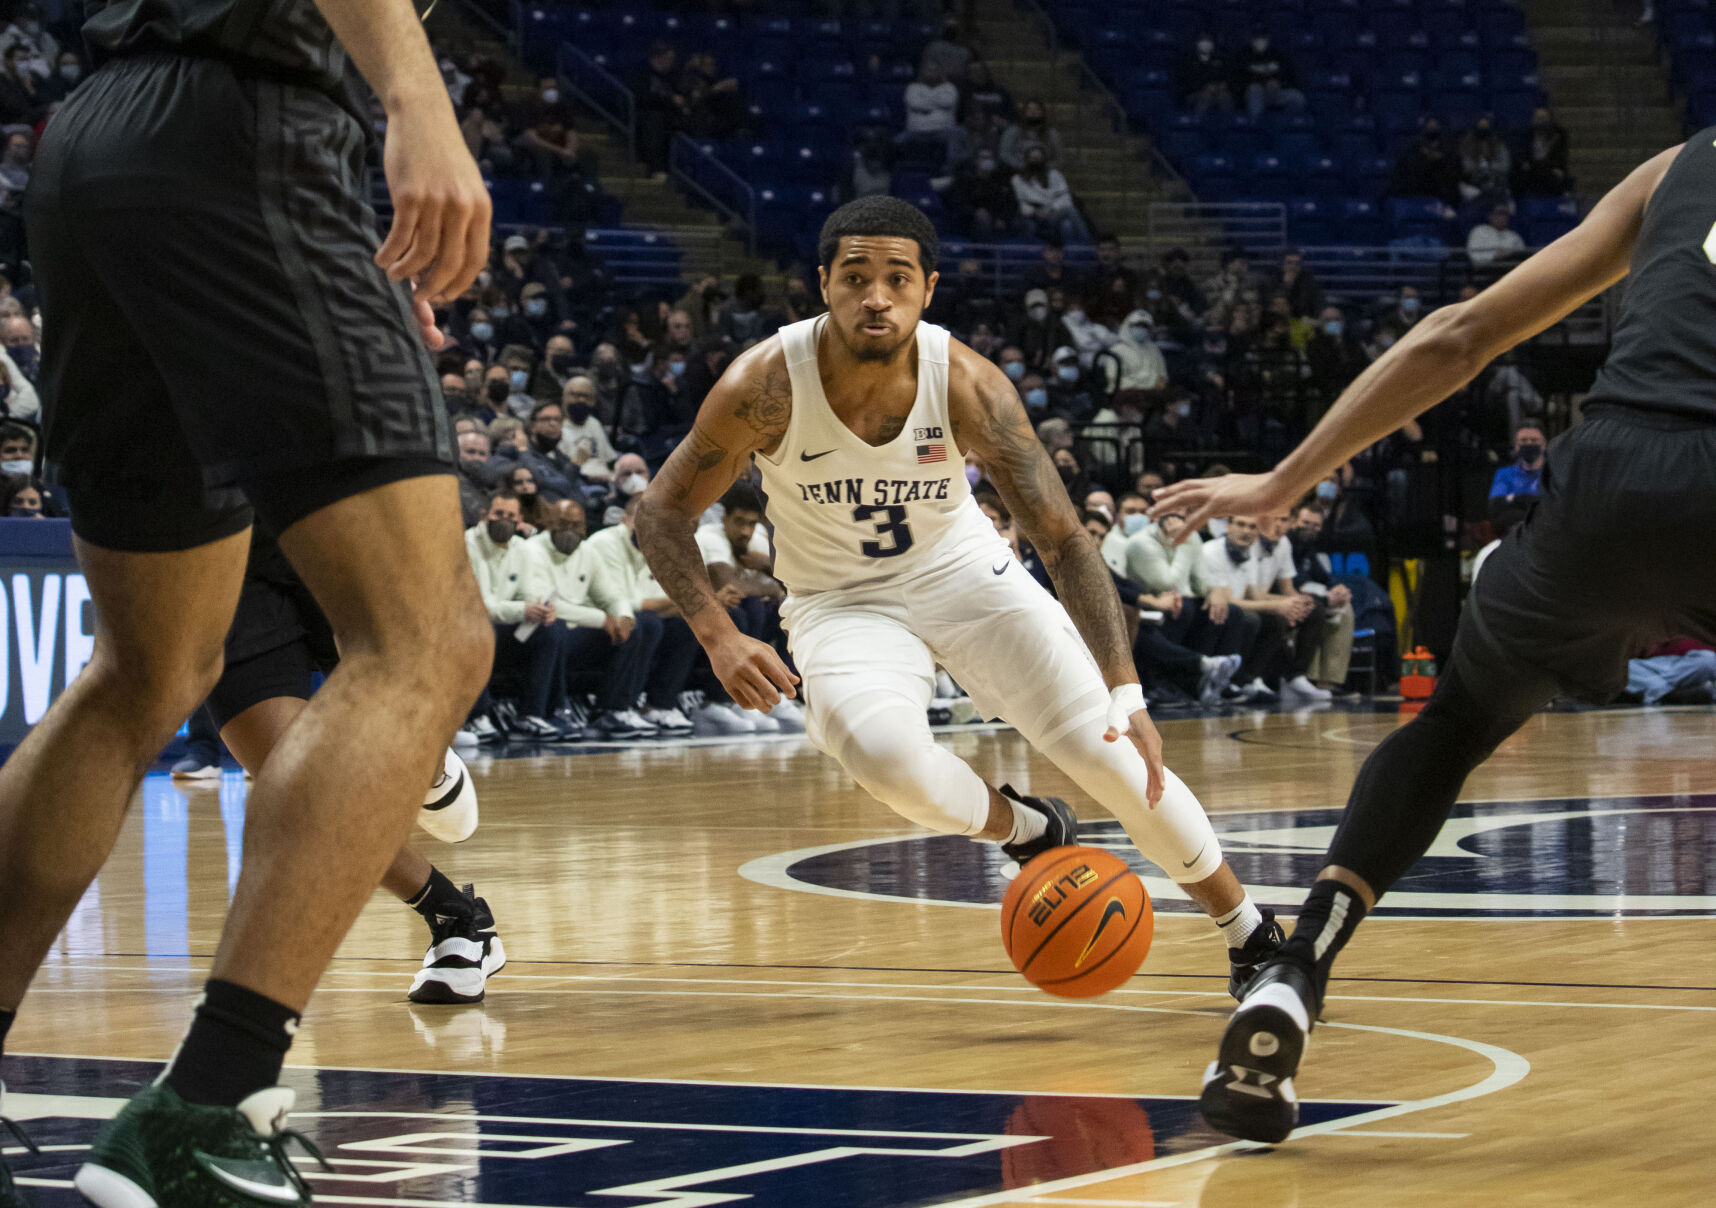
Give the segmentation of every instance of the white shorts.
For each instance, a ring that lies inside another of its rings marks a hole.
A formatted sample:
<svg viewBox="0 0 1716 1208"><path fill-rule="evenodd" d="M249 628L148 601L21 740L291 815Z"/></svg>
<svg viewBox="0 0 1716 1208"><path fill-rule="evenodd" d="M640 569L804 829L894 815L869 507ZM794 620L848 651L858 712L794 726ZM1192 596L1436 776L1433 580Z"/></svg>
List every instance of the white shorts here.
<svg viewBox="0 0 1716 1208"><path fill-rule="evenodd" d="M808 736L822 750L837 757L852 729L882 709L910 710L921 723L933 693L935 664L939 662L968 694L985 717L1005 720L1038 748L1051 744L1075 727L1105 717L1108 693L1100 672L1064 608L1037 583L1017 560L1004 551L881 586L850 588L788 598L781 616L805 691Z"/></svg>

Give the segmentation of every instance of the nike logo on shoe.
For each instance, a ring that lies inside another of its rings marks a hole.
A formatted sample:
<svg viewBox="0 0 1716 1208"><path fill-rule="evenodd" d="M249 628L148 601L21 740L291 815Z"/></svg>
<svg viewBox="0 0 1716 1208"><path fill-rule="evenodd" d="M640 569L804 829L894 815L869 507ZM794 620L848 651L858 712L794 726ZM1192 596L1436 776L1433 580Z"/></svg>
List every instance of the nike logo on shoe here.
<svg viewBox="0 0 1716 1208"><path fill-rule="evenodd" d="M828 455L836 450L830 450L814 454L801 451L801 461L809 462Z"/></svg>
<svg viewBox="0 0 1716 1208"><path fill-rule="evenodd" d="M1117 897L1110 897L1103 914L1084 949L1075 962L1075 968L1079 967L1092 951L1098 939L1112 918L1117 916L1124 919L1126 915L1124 904Z"/></svg>
<svg viewBox="0 0 1716 1208"><path fill-rule="evenodd" d="M456 802L463 791L465 786L465 778L462 771L451 789L437 800L422 807L432 812L442 810Z"/></svg>
<svg viewBox="0 0 1716 1208"><path fill-rule="evenodd" d="M296 1206L305 1202L298 1189L273 1165L261 1162L218 1157L197 1151L195 1155L199 1163L218 1181L240 1194L264 1203Z"/></svg>

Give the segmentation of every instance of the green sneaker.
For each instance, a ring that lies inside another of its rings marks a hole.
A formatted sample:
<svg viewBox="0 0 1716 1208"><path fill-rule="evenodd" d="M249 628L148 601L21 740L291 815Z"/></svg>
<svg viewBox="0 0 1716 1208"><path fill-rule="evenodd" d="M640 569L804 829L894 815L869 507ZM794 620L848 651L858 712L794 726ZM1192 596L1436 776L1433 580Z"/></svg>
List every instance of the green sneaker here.
<svg viewBox="0 0 1716 1208"><path fill-rule="evenodd" d="M0 1157L0 1208L32 1208L32 1202L16 1185L4 1160ZM40 1153L34 1142L13 1122L0 1114L0 1125L31 1153ZM3 1105L4 1084L0 1082L0 1105Z"/></svg>
<svg viewBox="0 0 1716 1208"><path fill-rule="evenodd" d="M331 1169L311 1142L283 1125L295 1099L292 1090L278 1087L254 1093L235 1109L188 1104L165 1084L154 1084L139 1093L101 1132L74 1181L75 1188L96 1208L253 1208L257 1205L299 1206L311 1204L310 1190L286 1153L287 1143L297 1141L326 1168Z"/></svg>

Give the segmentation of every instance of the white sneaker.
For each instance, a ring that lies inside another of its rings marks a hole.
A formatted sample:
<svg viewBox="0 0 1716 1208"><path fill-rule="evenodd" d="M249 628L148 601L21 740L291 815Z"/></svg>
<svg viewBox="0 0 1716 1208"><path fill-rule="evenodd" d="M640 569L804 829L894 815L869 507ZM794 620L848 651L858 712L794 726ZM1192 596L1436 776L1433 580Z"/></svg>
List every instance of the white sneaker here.
<svg viewBox="0 0 1716 1208"><path fill-rule="evenodd" d="M1203 674L1199 686L1198 697L1200 705L1211 707L1220 705L1223 690L1227 687L1242 661L1238 654L1219 657L1206 656L1203 660Z"/></svg>
<svg viewBox="0 0 1716 1208"><path fill-rule="evenodd" d="M465 728L475 739L479 745L489 745L503 741L503 736L490 718L485 714L480 714L469 721Z"/></svg>
<svg viewBox="0 0 1716 1208"><path fill-rule="evenodd" d="M748 712L746 717L753 723L754 733L780 733L783 728L781 722L772 713Z"/></svg>
<svg viewBox="0 0 1716 1208"><path fill-rule="evenodd" d="M1295 696L1303 699L1317 701L1332 701L1332 692L1316 686L1303 675L1299 675L1283 684L1282 694Z"/></svg>
<svg viewBox="0 0 1716 1208"><path fill-rule="evenodd" d="M639 737L647 738L659 736L660 727L650 720L636 709L627 709L619 712L617 717L629 728L634 729Z"/></svg>
<svg viewBox="0 0 1716 1208"><path fill-rule="evenodd" d="M951 700L959 697L963 694L945 670L936 671L934 695L936 699Z"/></svg>
<svg viewBox="0 0 1716 1208"><path fill-rule="evenodd" d="M1261 677L1256 677L1241 690L1246 701L1269 701L1276 700L1277 693L1262 681Z"/></svg>
<svg viewBox="0 0 1716 1208"><path fill-rule="evenodd" d="M417 826L436 839L448 843L462 843L474 833L478 824L478 802L473 784L463 760L450 748L445 754L443 770L427 794L417 819Z"/></svg>
<svg viewBox="0 0 1716 1208"><path fill-rule="evenodd" d="M476 735L470 729L462 727L455 734L453 738L453 747L460 749L471 749L479 746L479 741Z"/></svg>
<svg viewBox="0 0 1716 1208"><path fill-rule="evenodd" d="M693 716L695 732L702 735L734 735L754 733L756 728L753 720L732 705L710 702L700 707Z"/></svg>
<svg viewBox="0 0 1716 1208"><path fill-rule="evenodd" d="M693 733L694 723L677 708L666 709L650 708L643 712L643 719L653 725L662 736L677 736Z"/></svg>
<svg viewBox="0 0 1716 1208"><path fill-rule="evenodd" d="M771 715L778 723L782 732L802 733L805 729L805 712L801 703L795 699L783 699L773 710Z"/></svg>

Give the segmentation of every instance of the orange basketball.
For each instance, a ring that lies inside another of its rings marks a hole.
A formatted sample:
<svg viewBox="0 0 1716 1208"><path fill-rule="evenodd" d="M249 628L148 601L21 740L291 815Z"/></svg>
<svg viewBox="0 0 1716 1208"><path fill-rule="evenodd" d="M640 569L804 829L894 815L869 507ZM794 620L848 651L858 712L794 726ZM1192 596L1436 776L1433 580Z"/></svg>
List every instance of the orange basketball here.
<svg viewBox="0 0 1716 1208"><path fill-rule="evenodd" d="M1119 987L1136 972L1149 950L1153 935L1153 910L1143 883L1120 858L1099 849L1080 846L1057 847L1030 860L1009 886L1002 905L1002 940L1014 965L1031 983L1054 995L1077 998L1098 996Z"/></svg>

